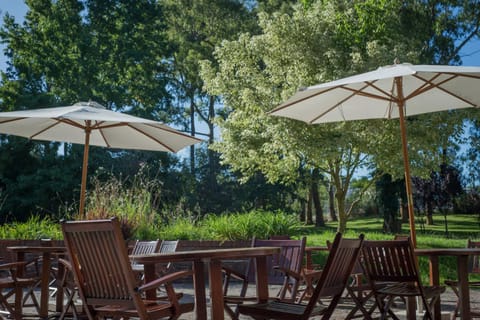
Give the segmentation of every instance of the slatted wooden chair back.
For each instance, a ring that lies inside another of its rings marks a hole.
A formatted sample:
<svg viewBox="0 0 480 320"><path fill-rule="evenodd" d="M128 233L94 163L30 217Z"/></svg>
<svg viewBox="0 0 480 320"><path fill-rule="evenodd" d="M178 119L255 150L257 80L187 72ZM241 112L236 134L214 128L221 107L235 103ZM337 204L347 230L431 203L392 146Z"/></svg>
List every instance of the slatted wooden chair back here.
<svg viewBox="0 0 480 320"><path fill-rule="evenodd" d="M419 270L415 256L409 239L401 240L373 241L365 241L363 247L363 252L364 266L371 281L376 282L412 282L420 284Z"/></svg>
<svg viewBox="0 0 480 320"><path fill-rule="evenodd" d="M163 240L160 245L159 250L160 253L171 253L176 251L178 246L179 241L177 240Z"/></svg>
<svg viewBox="0 0 480 320"><path fill-rule="evenodd" d="M87 306L117 304L133 308L137 307L146 319L146 312L140 297L135 291L135 279L127 253L126 245L121 232L118 220L101 220L66 222L62 224L65 244L67 248L78 287L80 295Z"/></svg>
<svg viewBox="0 0 480 320"><path fill-rule="evenodd" d="M133 255L138 255L155 253L159 251L161 241L159 240L147 241L141 240L137 240L130 254ZM143 265L141 264L136 263L135 260L130 261L134 270L134 271L138 273L136 277L142 280L143 276L142 277L143 271Z"/></svg>
<svg viewBox="0 0 480 320"><path fill-rule="evenodd" d="M324 268L322 272L321 276L308 304L312 309L319 298L331 296L334 299L339 299L344 291L354 267L357 262L364 237L362 233L358 239L353 239L343 238L338 232L331 246L329 254Z"/></svg>
<svg viewBox="0 0 480 320"><path fill-rule="evenodd" d="M298 319L296 320L308 319L313 316L322 316L321 319L330 319L344 291L349 277L360 252L364 236L362 235L357 239L343 239L341 234L337 233L328 256L325 266L321 275L307 304L303 304L279 301L271 301L267 303L253 304L252 305L246 304L239 305L239 310L241 314L245 314L257 319ZM327 297L331 298L329 305L318 304L318 300L323 297Z"/></svg>
<svg viewBox="0 0 480 320"><path fill-rule="evenodd" d="M158 240L149 241L145 241L137 240L132 250L131 254L133 255L137 255L148 254L158 252L160 245L161 242Z"/></svg>
<svg viewBox="0 0 480 320"><path fill-rule="evenodd" d="M469 273L476 274L480 274L480 256L476 255L470 255L469 258ZM467 243L467 248L480 248L480 241L473 241L469 239Z"/></svg>
<svg viewBox="0 0 480 320"><path fill-rule="evenodd" d="M178 245L179 241L177 240L163 240L160 245L159 250L158 252L164 254L176 252L177 250ZM162 275L166 274L170 272L174 269L174 265L170 262L166 263L160 264L156 264L156 270L157 274Z"/></svg>
<svg viewBox="0 0 480 320"><path fill-rule="evenodd" d="M89 319L100 318L107 315L115 318L124 317L137 317L143 320L173 316L177 312L181 312L178 302L170 303L172 299L176 299L175 294L169 295L170 300L166 300L159 304L146 303L141 299L142 288L137 288L136 281L128 255L125 241L123 237L118 219L113 218L108 220L72 221L62 223L62 228L64 239L79 292L86 309ZM189 312L193 308L193 304L188 308Z"/></svg>
<svg viewBox="0 0 480 320"><path fill-rule="evenodd" d="M267 263L267 267L269 271L268 280L269 284L284 284L285 274L282 270L288 270L300 274L303 266L303 262L306 242L306 236L299 240L290 239L276 240L270 239L266 240L260 239L253 239L253 247L280 247L281 249L280 253L269 257ZM251 270L255 268L250 268L250 278L255 274Z"/></svg>

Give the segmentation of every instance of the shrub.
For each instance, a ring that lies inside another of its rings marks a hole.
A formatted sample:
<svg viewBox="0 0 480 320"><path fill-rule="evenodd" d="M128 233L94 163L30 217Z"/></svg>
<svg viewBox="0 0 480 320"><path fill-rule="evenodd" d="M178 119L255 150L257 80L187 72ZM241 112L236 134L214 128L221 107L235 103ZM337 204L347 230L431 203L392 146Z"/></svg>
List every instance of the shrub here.
<svg viewBox="0 0 480 320"><path fill-rule="evenodd" d="M211 239L220 240L247 240L253 237L263 238L267 238L273 235L297 235L301 227L297 218L293 215L278 211L273 212L258 210L245 213L235 213L218 216L211 215L206 217L202 222L202 225Z"/></svg>
<svg viewBox="0 0 480 320"><path fill-rule="evenodd" d="M59 223L52 221L48 218L44 218L42 219L38 216L32 216L25 222L14 222L7 224L3 225L0 229L0 238L5 239L29 240L36 239L63 239Z"/></svg>

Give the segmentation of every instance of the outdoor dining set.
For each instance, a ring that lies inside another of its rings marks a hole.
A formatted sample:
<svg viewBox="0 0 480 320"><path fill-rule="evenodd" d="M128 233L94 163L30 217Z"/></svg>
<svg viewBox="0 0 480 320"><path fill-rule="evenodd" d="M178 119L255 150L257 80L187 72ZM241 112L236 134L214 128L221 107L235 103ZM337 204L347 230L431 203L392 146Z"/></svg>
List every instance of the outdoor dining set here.
<svg viewBox="0 0 480 320"><path fill-rule="evenodd" d="M439 256L457 256L458 279L445 282L458 294L459 300L451 318L470 319L477 314L470 309L469 287L479 283L469 282L468 273L478 271L479 246L471 241L466 249L415 249L409 237L401 236L391 240L366 240L362 234L357 238L345 238L339 233L325 246L307 247L305 237L296 240L286 236L267 239L252 239L251 246L238 248L178 251L178 241L138 241L128 250L117 218L102 220L69 221L61 223L65 245L55 246L49 240L38 246L12 246L8 249L16 259L0 264L0 318L117 319L176 319L193 312L195 319L251 318L256 319L306 319L315 316L325 319L334 319L340 300L350 299L352 308L341 315L346 319L398 318L399 304L403 306L406 319L415 319L419 311L425 319L441 319L441 295L446 289L439 282ZM417 259L419 255L428 256L430 264L430 285L422 285ZM313 266L312 255L316 251L325 251L327 261L320 267ZM193 282L193 294L191 298L180 291L177 284ZM26 270L32 266L38 269L38 277L28 274ZM26 259L26 253L38 255L35 259ZM176 263L187 267L175 268ZM33 316L26 313L34 309Z"/></svg>

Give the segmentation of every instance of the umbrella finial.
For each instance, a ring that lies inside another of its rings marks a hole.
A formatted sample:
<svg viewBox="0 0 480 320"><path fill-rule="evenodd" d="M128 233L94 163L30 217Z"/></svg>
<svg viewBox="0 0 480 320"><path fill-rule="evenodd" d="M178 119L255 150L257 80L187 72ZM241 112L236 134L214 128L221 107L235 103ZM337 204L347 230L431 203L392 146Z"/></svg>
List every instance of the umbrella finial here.
<svg viewBox="0 0 480 320"><path fill-rule="evenodd" d="M400 60L397 56L394 60L394 63L395 65L400 64Z"/></svg>
<svg viewBox="0 0 480 320"><path fill-rule="evenodd" d="M83 102L85 101L78 102L73 105L78 106L84 106L97 108L102 109L107 109L104 106L94 101L90 100L87 102Z"/></svg>

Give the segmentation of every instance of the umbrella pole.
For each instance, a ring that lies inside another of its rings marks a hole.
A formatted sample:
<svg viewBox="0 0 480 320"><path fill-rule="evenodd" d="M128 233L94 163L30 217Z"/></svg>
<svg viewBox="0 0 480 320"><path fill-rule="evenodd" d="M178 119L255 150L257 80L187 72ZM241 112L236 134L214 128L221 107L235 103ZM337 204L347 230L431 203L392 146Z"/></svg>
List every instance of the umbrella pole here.
<svg viewBox="0 0 480 320"><path fill-rule="evenodd" d="M90 125L90 121L87 121L87 126L85 129L85 134L84 153L83 158L82 173L81 188L80 197L79 216L82 218L86 217L85 216L85 204L86 188L86 184L88 167L89 147L90 133L91 131L89 127Z"/></svg>
<svg viewBox="0 0 480 320"><path fill-rule="evenodd" d="M399 77L394 79L397 86L399 115L401 134L402 148L404 163L405 177L405 181L407 198L407 202L409 218L410 235L412 243L415 249L417 247L414 212L413 201L413 195L412 191L410 169L408 151L407 138L405 121L404 108L404 102L402 86L402 78Z"/></svg>

